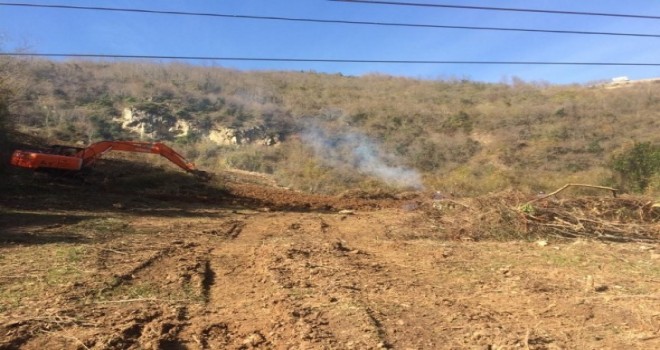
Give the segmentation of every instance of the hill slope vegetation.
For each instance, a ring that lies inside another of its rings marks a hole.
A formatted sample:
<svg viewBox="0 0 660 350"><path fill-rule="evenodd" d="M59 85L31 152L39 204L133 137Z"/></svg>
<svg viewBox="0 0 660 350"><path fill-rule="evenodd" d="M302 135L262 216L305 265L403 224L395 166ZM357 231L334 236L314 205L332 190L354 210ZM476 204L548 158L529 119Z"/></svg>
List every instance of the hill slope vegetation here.
<svg viewBox="0 0 660 350"><path fill-rule="evenodd" d="M660 150L657 133L660 128L660 83L636 84L617 89L606 89L601 86L556 86L517 80L496 84L457 80L430 81L375 75L353 77L305 72L240 72L217 67L202 67L178 63L110 62L28 60L20 63L12 73L25 83L13 98L9 125L52 141L84 144L103 139L141 139L156 138L174 143L187 156L211 171L229 167L272 174L281 185L311 192L338 193L349 188L378 189L397 187L422 188L473 195L514 187L531 191L548 191L569 182L581 182L622 187L631 191L657 193L660 182ZM277 137L277 146L268 146L252 143L237 145L218 144L208 137L213 131L227 128L240 131L257 128ZM141 111L168 125L186 123L186 132L150 125L159 133L140 134L122 124L120 118L126 109ZM638 161L651 164L641 179L625 175L631 171L621 164L637 156L636 147L647 150Z"/></svg>

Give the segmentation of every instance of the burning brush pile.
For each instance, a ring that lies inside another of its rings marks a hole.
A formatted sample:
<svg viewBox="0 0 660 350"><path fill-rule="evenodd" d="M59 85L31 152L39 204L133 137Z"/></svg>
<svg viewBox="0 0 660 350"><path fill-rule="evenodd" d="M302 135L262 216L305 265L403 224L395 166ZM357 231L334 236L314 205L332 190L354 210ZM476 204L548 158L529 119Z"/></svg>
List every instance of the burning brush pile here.
<svg viewBox="0 0 660 350"><path fill-rule="evenodd" d="M462 200L450 200L446 199L435 201L428 213L445 238L467 240L492 239L533 239L553 237L564 239L582 238L624 242L660 242L660 203L649 198L626 196L617 197L599 196L557 196L558 190L551 195L529 199L528 195L513 190L500 193Z"/></svg>

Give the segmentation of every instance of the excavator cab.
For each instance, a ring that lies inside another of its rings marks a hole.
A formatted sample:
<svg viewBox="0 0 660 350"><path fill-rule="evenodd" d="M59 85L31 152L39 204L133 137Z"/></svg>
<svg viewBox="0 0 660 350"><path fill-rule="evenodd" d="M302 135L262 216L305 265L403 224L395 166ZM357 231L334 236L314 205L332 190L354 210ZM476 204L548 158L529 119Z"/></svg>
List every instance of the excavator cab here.
<svg viewBox="0 0 660 350"><path fill-rule="evenodd" d="M50 151L53 154L68 156L74 156L84 149L84 148L65 145L51 145L50 147Z"/></svg>

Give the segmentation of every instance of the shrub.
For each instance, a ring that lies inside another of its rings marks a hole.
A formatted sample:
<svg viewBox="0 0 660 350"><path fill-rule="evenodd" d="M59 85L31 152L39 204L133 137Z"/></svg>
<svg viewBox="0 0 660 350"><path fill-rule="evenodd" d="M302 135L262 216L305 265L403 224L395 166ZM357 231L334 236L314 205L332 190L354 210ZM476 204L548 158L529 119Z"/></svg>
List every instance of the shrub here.
<svg viewBox="0 0 660 350"><path fill-rule="evenodd" d="M460 112L450 117L442 124L443 128L449 132L454 132L458 130L462 130L466 133L471 132L473 127L473 122L470 116L465 111L460 111Z"/></svg>
<svg viewBox="0 0 660 350"><path fill-rule="evenodd" d="M632 148L619 155L614 157L612 161L612 169L618 174L619 182L621 187L635 192L644 192L650 186L652 178L660 173L660 144L652 144L648 142L636 143Z"/></svg>
<svg viewBox="0 0 660 350"><path fill-rule="evenodd" d="M226 162L230 167L248 171L272 173L272 168L267 165L264 159L264 154L257 149L250 147L252 148L243 149L231 153L226 156Z"/></svg>

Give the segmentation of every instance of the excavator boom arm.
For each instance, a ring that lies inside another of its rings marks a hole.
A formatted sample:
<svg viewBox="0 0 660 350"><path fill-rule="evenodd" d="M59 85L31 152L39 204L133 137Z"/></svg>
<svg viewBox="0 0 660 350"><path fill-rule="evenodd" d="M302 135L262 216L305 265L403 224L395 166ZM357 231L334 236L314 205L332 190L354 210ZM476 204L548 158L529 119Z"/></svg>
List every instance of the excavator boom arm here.
<svg viewBox="0 0 660 350"><path fill-rule="evenodd" d="M110 141L100 141L80 150L75 154L70 156L32 151L26 151L16 150L12 158L11 163L16 166L34 169L52 169L71 170L75 171L90 165L105 153L109 151L117 151L158 154L169 160L187 172L191 173L205 180L210 179L210 174L203 171L198 170L193 163L187 161L184 157L168 146L162 143L158 142Z"/></svg>
<svg viewBox="0 0 660 350"><path fill-rule="evenodd" d="M91 164L102 155L109 151L119 151L141 153L148 153L159 154L172 162L184 170L188 172L196 170L194 164L186 161L185 158L168 146L159 142L152 143L128 141L102 141L91 145L75 155L83 160L83 167Z"/></svg>

